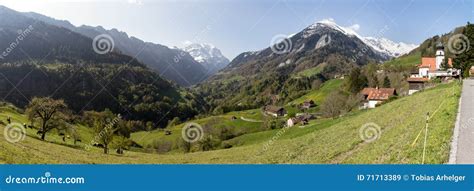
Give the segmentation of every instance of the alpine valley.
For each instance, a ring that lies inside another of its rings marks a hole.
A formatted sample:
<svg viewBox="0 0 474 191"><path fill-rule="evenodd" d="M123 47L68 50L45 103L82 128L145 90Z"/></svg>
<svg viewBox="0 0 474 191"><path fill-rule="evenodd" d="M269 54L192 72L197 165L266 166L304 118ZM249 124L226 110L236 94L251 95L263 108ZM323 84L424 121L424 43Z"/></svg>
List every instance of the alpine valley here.
<svg viewBox="0 0 474 191"><path fill-rule="evenodd" d="M245 52L239 55L231 61L229 65L199 86L200 90L217 109L223 111L229 111L238 108L253 108L271 103L278 104L274 101L286 103L302 95L305 90L309 90L334 77L349 73L353 68L362 66L371 63L380 63L408 53L418 45L402 43L396 43L385 38L363 37L359 35L352 28L339 26L331 19L326 19L315 23L295 34L283 39L271 46L259 51Z"/></svg>
<svg viewBox="0 0 474 191"><path fill-rule="evenodd" d="M258 51L237 52L236 57L230 60L224 56L229 48L215 42L224 52L209 42L196 41L168 47L157 42L147 42L117 29L107 29L100 26L77 25L33 12L19 12L0 5L0 114L0 163L54 164L58 163L89 164L105 163L144 164L172 163L185 164L341 164L444 164L450 159L450 150L462 89L468 86L460 82L464 76L468 76L474 60L474 25L469 23L463 26L448 29L442 34L416 39L419 45L388 40L385 28L375 37L361 35L358 25L340 26L332 19L324 19L302 27L292 35L256 36L257 30L247 33L254 39L274 41ZM17 134L24 138L16 143L5 138L13 125L23 131ZM471 49L452 44L458 37L469 39ZM231 39L230 34L236 31L226 27L228 33L209 33ZM430 130L422 142L420 136L428 121ZM442 78L425 75L430 68ZM109 42L97 43L98 37L108 37ZM135 5L137 9L156 11L150 7ZM237 20L247 18L240 15L230 15ZM179 34L180 38L171 42L183 42ZM235 24L229 21L221 24ZM191 25L184 25L191 31Z"/></svg>
<svg viewBox="0 0 474 191"><path fill-rule="evenodd" d="M196 95L164 79L157 73L136 59L117 50L104 54L97 54L92 47L93 39L69 29L79 30L84 28L63 27L29 17L22 13L0 6L0 46L2 50L11 47L12 39L15 40L21 30L24 37L10 51L4 53L5 57L1 59L0 72L0 94L3 99L20 107L25 107L33 97L50 97L63 100L76 113L91 110L101 111L105 109L118 113L131 120L149 121L155 123L157 127L164 126L175 116L179 116L183 120L188 119L200 112L206 110L206 104ZM196 66L203 67L189 56L189 60ZM126 36L124 33L110 32L113 34ZM167 113L175 113L172 115L164 115Z"/></svg>
<svg viewBox="0 0 474 191"><path fill-rule="evenodd" d="M114 41L116 51L131 56L159 73L164 78L174 82L182 86L190 86L199 83L226 65L229 61L220 52L220 50L213 46L200 46L200 44L194 44L183 49L173 48L158 44L144 41L132 36L128 36L127 33L115 29L107 30L100 26L95 27L84 25L77 27L67 21L59 20L33 12L30 12L21 14L51 25L65 28L93 39L99 35L104 34L109 35Z"/></svg>

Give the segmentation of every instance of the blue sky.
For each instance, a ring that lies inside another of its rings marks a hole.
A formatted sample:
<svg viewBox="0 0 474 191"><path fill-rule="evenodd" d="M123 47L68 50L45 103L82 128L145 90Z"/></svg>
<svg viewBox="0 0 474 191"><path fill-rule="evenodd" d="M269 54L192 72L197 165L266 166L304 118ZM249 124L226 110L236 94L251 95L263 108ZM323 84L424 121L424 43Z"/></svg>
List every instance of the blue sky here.
<svg viewBox="0 0 474 191"><path fill-rule="evenodd" d="M44 0L0 0L0 4L19 11L31 11L36 12L59 19L69 20L76 25L100 25L106 28L116 28L144 40L170 46L183 46L186 41L205 43L210 43L221 49L224 54L231 59L244 51L259 50L269 46L273 36L281 34L289 35L300 31L310 24L320 20L331 18L341 26L353 26L361 36L382 36L394 41L418 44L429 37L439 34L447 33L455 27L463 25L473 20L473 8L471 0L354 0L316 0L312 1L304 0L206 0L202 1L188 0ZM389 30L382 30L385 26Z"/></svg>

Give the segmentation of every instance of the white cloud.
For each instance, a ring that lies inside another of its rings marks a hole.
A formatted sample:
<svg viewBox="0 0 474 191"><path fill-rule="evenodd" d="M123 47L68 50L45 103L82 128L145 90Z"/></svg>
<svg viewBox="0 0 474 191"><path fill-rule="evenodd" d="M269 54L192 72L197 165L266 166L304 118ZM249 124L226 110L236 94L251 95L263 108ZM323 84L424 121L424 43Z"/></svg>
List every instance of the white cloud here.
<svg viewBox="0 0 474 191"><path fill-rule="evenodd" d="M359 24L355 24L348 27L348 28L352 30L357 31L360 29L360 25Z"/></svg>
<svg viewBox="0 0 474 191"><path fill-rule="evenodd" d="M128 0L128 3L138 5L143 5L143 1L141 0Z"/></svg>
<svg viewBox="0 0 474 191"><path fill-rule="evenodd" d="M187 46L192 44L194 43L188 40L185 41L181 43L185 46Z"/></svg>

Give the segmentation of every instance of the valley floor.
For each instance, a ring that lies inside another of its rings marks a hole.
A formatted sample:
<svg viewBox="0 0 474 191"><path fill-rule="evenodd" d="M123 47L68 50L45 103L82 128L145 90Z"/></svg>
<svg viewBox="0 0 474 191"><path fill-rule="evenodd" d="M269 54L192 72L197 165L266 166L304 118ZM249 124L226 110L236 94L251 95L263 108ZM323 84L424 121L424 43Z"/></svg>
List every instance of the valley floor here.
<svg viewBox="0 0 474 191"><path fill-rule="evenodd" d="M279 129L266 132L259 132L245 136L255 136L255 142L232 148L205 152L161 154L152 154L136 152L127 152L123 155L103 154L97 147L87 152L84 148L41 141L33 135L29 134L24 140L17 143L11 143L2 138L0 140L0 163L27 164L33 163L62 164L66 163L89 164L105 163L110 164L120 163L133 164L159 164L164 163L191 164L233 164L237 163L262 164L274 163L283 164L343 163L358 164L418 164L422 162L423 142L426 113L430 113L429 135L427 135L425 163L439 164L447 162L450 149L450 142L453 132L460 93L460 86L456 83L445 84L407 97L401 98L371 110L356 112L335 120L327 120L325 124L311 124L303 128L296 127ZM371 135L376 135L374 139L364 141L360 136L367 130ZM4 126L0 124L0 137L4 136Z"/></svg>

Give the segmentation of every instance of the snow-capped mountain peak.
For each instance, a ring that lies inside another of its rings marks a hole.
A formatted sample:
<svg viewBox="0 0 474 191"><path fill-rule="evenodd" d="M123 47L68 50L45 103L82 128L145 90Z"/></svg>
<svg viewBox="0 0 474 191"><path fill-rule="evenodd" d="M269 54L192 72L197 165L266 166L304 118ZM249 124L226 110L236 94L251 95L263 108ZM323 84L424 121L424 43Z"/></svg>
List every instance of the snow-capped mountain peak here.
<svg viewBox="0 0 474 191"><path fill-rule="evenodd" d="M344 27L337 24L334 19L328 18L330 19L325 19L317 22L313 24L306 28L303 32L303 37L308 38L314 34L318 27L328 27L349 36L357 37L358 38L375 51L388 56L393 57L397 57L410 52L412 50L419 46L418 45L399 42L398 43L382 37L378 38L372 37L365 37L358 34L357 31L360 27L357 23L353 25L348 27Z"/></svg>
<svg viewBox="0 0 474 191"><path fill-rule="evenodd" d="M213 73L225 67L230 61L222 54L220 50L213 45L212 44L202 43L197 43L185 42L185 46L183 50L189 53L196 61L200 63L204 66L212 73Z"/></svg>
<svg viewBox="0 0 474 191"><path fill-rule="evenodd" d="M341 32L347 35L355 36L359 36L356 31L359 27L359 25L353 25L349 27L343 27L339 25L331 18L327 19L325 19L317 22L316 24L315 22L316 27L318 25L323 25L332 28Z"/></svg>
<svg viewBox="0 0 474 191"><path fill-rule="evenodd" d="M385 38L364 37L360 40L362 40L368 45L377 51L386 53L391 56L394 57L398 57L404 54L406 54L417 47L419 46L414 44L409 44L401 42L397 43Z"/></svg>

